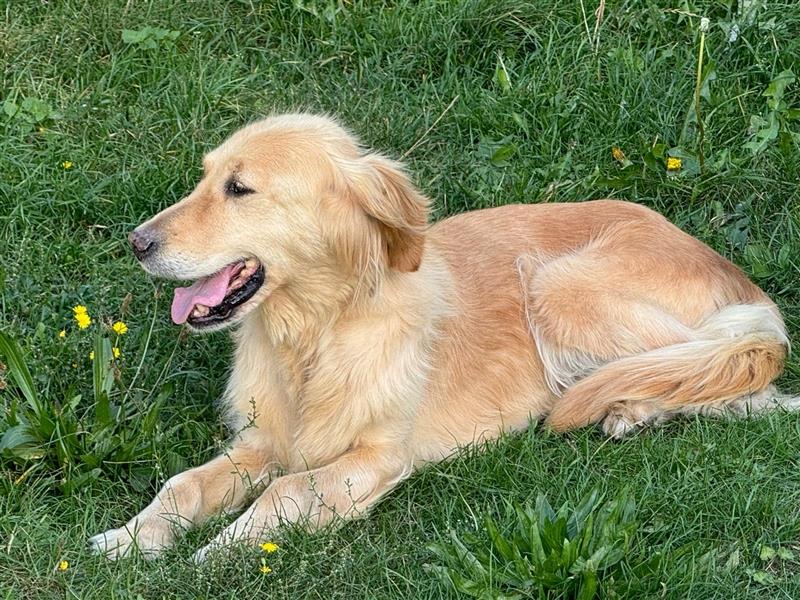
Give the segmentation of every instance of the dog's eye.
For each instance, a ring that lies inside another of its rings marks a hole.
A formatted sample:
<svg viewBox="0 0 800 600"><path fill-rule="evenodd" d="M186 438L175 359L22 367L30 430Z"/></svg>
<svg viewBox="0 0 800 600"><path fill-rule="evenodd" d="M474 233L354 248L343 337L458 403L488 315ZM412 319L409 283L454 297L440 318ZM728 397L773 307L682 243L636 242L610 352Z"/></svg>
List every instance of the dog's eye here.
<svg viewBox="0 0 800 600"><path fill-rule="evenodd" d="M227 182L225 187L225 191L227 195L237 197L243 196L254 193L254 190L247 187L243 184L237 180L232 179Z"/></svg>

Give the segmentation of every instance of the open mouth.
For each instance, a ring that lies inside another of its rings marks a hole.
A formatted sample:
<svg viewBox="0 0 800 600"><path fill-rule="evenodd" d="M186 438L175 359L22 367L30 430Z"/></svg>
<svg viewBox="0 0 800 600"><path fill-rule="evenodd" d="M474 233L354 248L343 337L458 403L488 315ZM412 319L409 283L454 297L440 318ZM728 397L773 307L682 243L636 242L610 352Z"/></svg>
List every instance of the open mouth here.
<svg viewBox="0 0 800 600"><path fill-rule="evenodd" d="M233 262L214 274L200 279L190 287L176 288L171 311L173 320L177 325L187 322L194 327L199 328L219 324L231 318L236 309L252 298L264 283L265 275L263 266L256 259L250 258Z"/></svg>

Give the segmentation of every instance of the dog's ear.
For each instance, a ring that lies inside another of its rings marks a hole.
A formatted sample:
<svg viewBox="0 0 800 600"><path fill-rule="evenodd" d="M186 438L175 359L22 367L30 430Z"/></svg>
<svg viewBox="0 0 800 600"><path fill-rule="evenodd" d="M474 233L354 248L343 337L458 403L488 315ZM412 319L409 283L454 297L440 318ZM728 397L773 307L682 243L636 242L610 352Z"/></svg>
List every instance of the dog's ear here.
<svg viewBox="0 0 800 600"><path fill-rule="evenodd" d="M387 261L389 267L404 272L415 272L421 263L424 247L429 201L414 186L400 164L377 154L368 154L357 159L359 167L350 179L350 190L352 198L368 216L376 222L380 231Z"/></svg>

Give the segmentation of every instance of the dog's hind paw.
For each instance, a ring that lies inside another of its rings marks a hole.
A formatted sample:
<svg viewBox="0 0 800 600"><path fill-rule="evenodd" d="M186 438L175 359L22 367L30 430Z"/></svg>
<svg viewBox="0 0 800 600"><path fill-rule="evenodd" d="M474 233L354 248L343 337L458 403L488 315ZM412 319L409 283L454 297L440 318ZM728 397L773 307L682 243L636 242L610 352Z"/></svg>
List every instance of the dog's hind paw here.
<svg viewBox="0 0 800 600"><path fill-rule="evenodd" d="M633 422L623 415L614 414L610 414L603 420L602 427L605 434L614 439L621 439L631 434L642 427L642 424Z"/></svg>
<svg viewBox="0 0 800 600"><path fill-rule="evenodd" d="M650 402L630 402L617 406L610 411L602 422L602 430L613 439L621 439L635 433L647 426L658 425L674 417L674 412L656 410Z"/></svg>

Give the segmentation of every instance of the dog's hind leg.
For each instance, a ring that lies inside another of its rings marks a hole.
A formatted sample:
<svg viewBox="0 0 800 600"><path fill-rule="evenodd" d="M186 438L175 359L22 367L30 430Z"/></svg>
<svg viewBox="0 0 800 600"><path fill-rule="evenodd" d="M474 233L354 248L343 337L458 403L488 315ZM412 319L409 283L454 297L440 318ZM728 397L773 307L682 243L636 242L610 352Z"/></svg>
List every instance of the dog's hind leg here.
<svg viewBox="0 0 800 600"><path fill-rule="evenodd" d="M620 358L692 340L694 332L664 310L637 294L631 293L607 265L603 254L598 248L589 246L581 251L545 262L529 255L518 258L518 267L525 297L525 307L529 327L543 365L547 382L556 397L554 408L558 407L562 396L573 386L607 364ZM665 418L661 411L650 402L624 403L608 407L603 424L604 431L614 437L620 437L641 426Z"/></svg>
<svg viewBox="0 0 800 600"><path fill-rule="evenodd" d="M720 418L743 418L753 415L760 415L768 412L779 411L791 412L800 411L800 396L794 396L782 393L772 384L760 391L743 395L719 405L712 404L700 405L688 405L680 409L679 413L685 415L692 415L699 414L705 416Z"/></svg>
<svg viewBox="0 0 800 600"><path fill-rule="evenodd" d="M772 384L762 390L746 394L722 403L688 404L677 410L665 411L653 411L654 401L635 402L629 403L621 402L611 407L602 422L602 430L612 438L620 439L643 426L659 424L680 415L688 416L695 415L724 419L746 418L774 411L782 411L791 412L800 411L800 396L792 396L781 393Z"/></svg>
<svg viewBox="0 0 800 600"><path fill-rule="evenodd" d="M642 295L631 292L606 263L600 249L589 246L578 252L546 261L533 256L524 255L518 258L518 268L523 289L525 310L530 331L536 343L549 386L559 396L568 388L602 366L619 358L694 339L694 331Z"/></svg>
<svg viewBox="0 0 800 600"><path fill-rule="evenodd" d="M670 281L668 274L648 272L645 277L632 275L625 264L608 255L598 244L549 261L521 257L519 263L527 317L549 384L555 395L547 423L556 430L568 429L603 420L604 431L618 438L639 426L663 420L681 412L718 409L764 390L781 370L787 342L780 317L773 305L730 305L718 311L711 289L698 286L693 296L691 282ZM663 291L674 295L669 302L658 295ZM695 326L691 327L678 319L674 314L680 314ZM685 297L676 300L676 290ZM671 311L661 307L671 303Z"/></svg>
<svg viewBox="0 0 800 600"><path fill-rule="evenodd" d="M735 305L726 307L708 319L708 323L696 330L697 339L652 350L612 361L569 388L550 412L548 422L555 430L563 430L595 422L618 410L627 411L632 407L649 406L652 415L698 412L759 412L776 405L765 391L781 372L787 349L787 342L781 321L773 307L765 305ZM725 321L731 328L725 335L707 325ZM784 399L783 403L790 408L797 403L792 399Z"/></svg>

